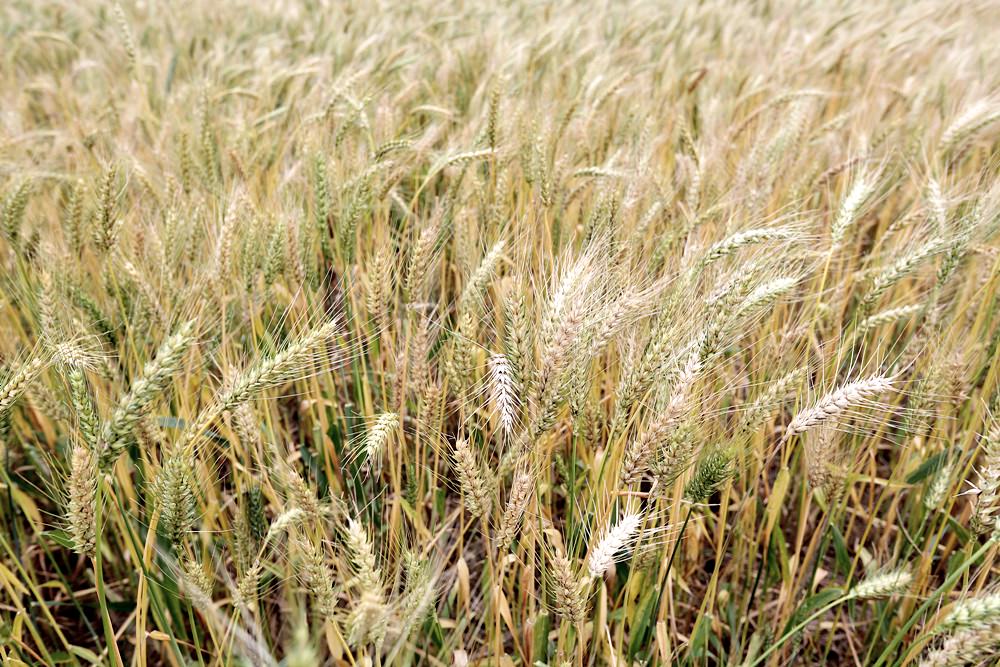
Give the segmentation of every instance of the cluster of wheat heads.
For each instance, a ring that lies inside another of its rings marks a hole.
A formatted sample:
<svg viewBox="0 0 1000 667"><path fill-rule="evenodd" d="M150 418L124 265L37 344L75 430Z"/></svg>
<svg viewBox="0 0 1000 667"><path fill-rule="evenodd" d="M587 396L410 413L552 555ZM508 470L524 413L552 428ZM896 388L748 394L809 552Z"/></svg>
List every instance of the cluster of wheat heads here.
<svg viewBox="0 0 1000 667"><path fill-rule="evenodd" d="M0 654L5 664L210 665L952 665L988 662L1000 649L997 548L1000 513L1000 238L1000 53L996 2L836 3L486 2L129 2L9 0L0 9Z"/></svg>

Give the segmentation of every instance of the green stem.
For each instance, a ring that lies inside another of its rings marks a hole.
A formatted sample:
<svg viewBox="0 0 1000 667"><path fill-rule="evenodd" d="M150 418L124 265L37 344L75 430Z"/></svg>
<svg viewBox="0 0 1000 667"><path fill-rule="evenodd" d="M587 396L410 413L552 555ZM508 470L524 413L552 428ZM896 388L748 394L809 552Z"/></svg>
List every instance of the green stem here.
<svg viewBox="0 0 1000 667"><path fill-rule="evenodd" d="M677 536L668 562L666 568L661 576L663 583L658 588L656 603L652 608L657 611L662 603L663 592L666 588L669 577L669 573L673 562L679 550L679 546L693 511L693 505L688 507L684 522ZM630 644L629 653L629 662L633 657L633 646Z"/></svg>
<svg viewBox="0 0 1000 667"><path fill-rule="evenodd" d="M912 627L946 590L950 589L967 570L993 547L1000 538L1000 531L995 533L974 553L959 566L945 581L911 616L895 635L892 640L883 651L878 660L873 667L880 667L884 665L893 652L899 645Z"/></svg>
<svg viewBox="0 0 1000 667"><path fill-rule="evenodd" d="M103 502L103 480L98 480L98 486L96 508L96 521L97 525L94 558L95 582L108 654L113 657L117 667L124 667L117 644L113 627L107 605L105 585L103 577L103 561L101 545L101 539L104 517L101 509Z"/></svg>
<svg viewBox="0 0 1000 667"><path fill-rule="evenodd" d="M679 548L680 543L691 516L693 510L693 506L689 506L686 516L681 529L675 541L674 547L672 551L671 556L668 562L664 577L668 577L673 562Z"/></svg>
<svg viewBox="0 0 1000 667"><path fill-rule="evenodd" d="M833 608L855 597L848 594L834 600L818 610L784 634L753 662L747 667L752 667L758 665L790 639L796 635L809 624Z"/></svg>

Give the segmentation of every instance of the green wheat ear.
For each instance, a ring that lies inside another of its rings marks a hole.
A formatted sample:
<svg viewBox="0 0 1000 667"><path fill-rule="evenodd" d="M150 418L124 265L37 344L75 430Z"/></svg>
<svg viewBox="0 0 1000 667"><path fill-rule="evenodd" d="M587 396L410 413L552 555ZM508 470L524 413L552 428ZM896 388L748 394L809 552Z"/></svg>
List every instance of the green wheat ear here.
<svg viewBox="0 0 1000 667"><path fill-rule="evenodd" d="M109 467L129 444L132 436L132 430L151 404L162 396L180 369L185 355L195 341L194 333L195 325L194 321L188 321L180 326L177 331L163 342L156 354L143 368L141 374L132 384L129 390L120 400L117 407L107 422L101 436L102 446L100 459L102 467Z"/></svg>
<svg viewBox="0 0 1000 667"><path fill-rule="evenodd" d="M152 493L160 513L159 525L160 533L178 550L186 535L192 528L197 517L197 504L192 466L192 462L182 455L174 455L167 458L152 485Z"/></svg>
<svg viewBox="0 0 1000 667"><path fill-rule="evenodd" d="M98 471L96 458L92 450L86 445L77 445L72 450L71 463L67 485L67 515L68 531L72 539L74 551L81 554L93 555L96 543L96 524Z"/></svg>
<svg viewBox="0 0 1000 667"><path fill-rule="evenodd" d="M244 510L248 527L249 537L253 540L255 544L260 544L268 532L269 526L269 522L265 513L265 503L263 493L259 485L252 485L244 494Z"/></svg>
<svg viewBox="0 0 1000 667"><path fill-rule="evenodd" d="M726 449L716 449L707 454L695 469L694 475L685 487L685 498L694 502L699 502L709 497L734 473L732 452Z"/></svg>

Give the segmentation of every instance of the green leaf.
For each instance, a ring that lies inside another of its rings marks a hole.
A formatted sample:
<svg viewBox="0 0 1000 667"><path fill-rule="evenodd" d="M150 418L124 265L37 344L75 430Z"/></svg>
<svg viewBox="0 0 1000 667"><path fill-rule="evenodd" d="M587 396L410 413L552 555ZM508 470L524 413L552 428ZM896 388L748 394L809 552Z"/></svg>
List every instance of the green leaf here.
<svg viewBox="0 0 1000 667"><path fill-rule="evenodd" d="M907 484L916 484L924 480L937 471L943 466L949 455L949 451L942 451L932 456L925 461L915 470L906 477Z"/></svg>
<svg viewBox="0 0 1000 667"><path fill-rule="evenodd" d="M73 549L75 543L66 531L61 529L52 529L54 530L44 531L42 534L63 547L69 549Z"/></svg>
<svg viewBox="0 0 1000 667"><path fill-rule="evenodd" d="M631 639L629 647L629 662L646 643L645 639L647 629L652 626L651 621L656 612L656 604L659 598L659 590L654 586L649 586L644 595L645 601L641 606L641 611L635 620L631 630Z"/></svg>
<svg viewBox="0 0 1000 667"><path fill-rule="evenodd" d="M792 614L782 632L782 635L786 634L794 627L803 621L812 613L818 609L830 603L844 595L844 590L839 588L827 588L805 598Z"/></svg>
<svg viewBox="0 0 1000 667"><path fill-rule="evenodd" d="M548 654L549 644L548 637L551 627L551 618L548 612L542 611L538 615L535 621L532 632L532 656L536 662L543 662L547 664L549 658Z"/></svg>
<svg viewBox="0 0 1000 667"><path fill-rule="evenodd" d="M93 664L101 664L101 659L97 654L90 650L79 646L70 646L70 652L74 655L87 661Z"/></svg>
<svg viewBox="0 0 1000 667"><path fill-rule="evenodd" d="M851 571L852 560L845 541L837 526L831 524L830 528L835 554L835 562L839 573L846 575Z"/></svg>
<svg viewBox="0 0 1000 667"><path fill-rule="evenodd" d="M690 656L698 660L702 660L708 657L709 651L709 640L712 635L711 630L711 616L708 614L703 614L698 620L691 637L689 652Z"/></svg>

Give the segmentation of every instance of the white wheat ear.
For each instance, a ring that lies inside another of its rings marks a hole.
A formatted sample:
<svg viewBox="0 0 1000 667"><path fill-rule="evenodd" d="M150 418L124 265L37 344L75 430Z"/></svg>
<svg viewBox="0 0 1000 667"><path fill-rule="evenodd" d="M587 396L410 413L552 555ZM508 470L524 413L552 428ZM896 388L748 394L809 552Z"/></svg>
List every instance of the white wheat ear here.
<svg viewBox="0 0 1000 667"><path fill-rule="evenodd" d="M383 454L394 430L398 427L399 419L396 413L388 412L380 415L366 437L363 450L368 463L377 467L381 462Z"/></svg>
<svg viewBox="0 0 1000 667"><path fill-rule="evenodd" d="M869 576L850 589L847 594L849 598L872 599L884 598L906 592L913 580L913 574L905 567L894 570L878 572Z"/></svg>
<svg viewBox="0 0 1000 667"><path fill-rule="evenodd" d="M738 232L712 245L701 260L701 265L704 266L730 255L743 247L775 241L795 241L801 236L795 229L784 227L771 228L749 229Z"/></svg>
<svg viewBox="0 0 1000 667"><path fill-rule="evenodd" d="M519 406L518 393L514 378L514 374L510 364L505 355L498 353L490 356L489 360L490 380L490 387L493 403L499 415L500 425L505 437L509 438L513 435Z"/></svg>
<svg viewBox="0 0 1000 667"><path fill-rule="evenodd" d="M588 572L591 577L600 577L614 565L616 555L624 550L630 550L639 536L641 520L641 515L637 513L625 513L615 526L608 528L592 552L588 560Z"/></svg>
<svg viewBox="0 0 1000 667"><path fill-rule="evenodd" d="M828 422L836 420L851 408L862 404L891 390L894 385L893 378L880 374L875 374L866 378L845 384L825 395L811 407L798 413L787 426L782 440L787 440L796 435Z"/></svg>
<svg viewBox="0 0 1000 667"><path fill-rule="evenodd" d="M995 99L983 99L975 102L958 115L942 134L940 142L940 150L946 154L951 153L971 139L983 129L1000 118L1000 106Z"/></svg>
<svg viewBox="0 0 1000 667"><path fill-rule="evenodd" d="M937 634L959 630L980 629L987 625L1000 619L1000 592L966 599L956 603L946 617L934 627L933 632Z"/></svg>
<svg viewBox="0 0 1000 667"><path fill-rule="evenodd" d="M858 176L841 205L831 228L831 249L836 250L842 245L849 230L858 219L858 214L862 206L874 191L876 184L876 177L872 174L865 172Z"/></svg>

